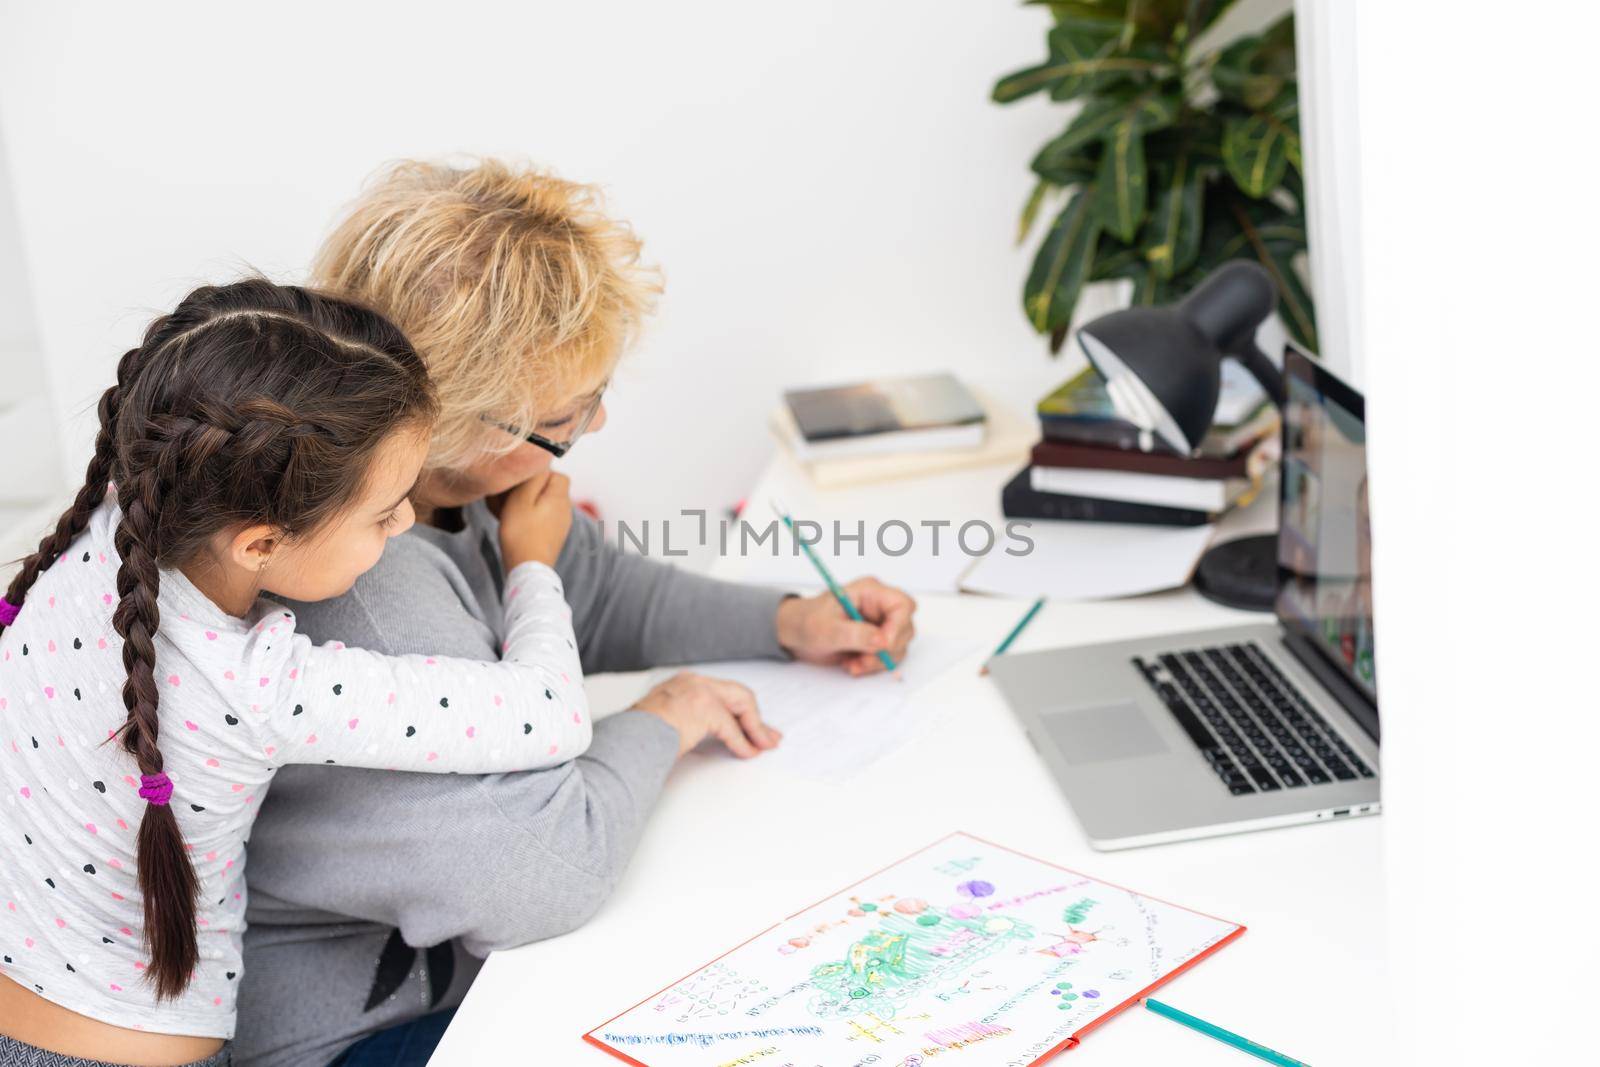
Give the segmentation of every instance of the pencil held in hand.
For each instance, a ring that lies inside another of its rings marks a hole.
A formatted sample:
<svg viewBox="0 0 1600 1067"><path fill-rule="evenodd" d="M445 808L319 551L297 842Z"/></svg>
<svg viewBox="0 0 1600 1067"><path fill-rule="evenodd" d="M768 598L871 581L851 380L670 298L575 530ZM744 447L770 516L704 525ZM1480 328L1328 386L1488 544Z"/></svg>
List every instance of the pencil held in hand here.
<svg viewBox="0 0 1600 1067"><path fill-rule="evenodd" d="M865 618L836 581L823 562L807 541L800 537L789 514L777 500L770 500L770 504L775 514L796 539L797 543L849 618L857 622L866 622ZM887 671L894 672L898 667L886 651L880 650L875 654Z"/></svg>

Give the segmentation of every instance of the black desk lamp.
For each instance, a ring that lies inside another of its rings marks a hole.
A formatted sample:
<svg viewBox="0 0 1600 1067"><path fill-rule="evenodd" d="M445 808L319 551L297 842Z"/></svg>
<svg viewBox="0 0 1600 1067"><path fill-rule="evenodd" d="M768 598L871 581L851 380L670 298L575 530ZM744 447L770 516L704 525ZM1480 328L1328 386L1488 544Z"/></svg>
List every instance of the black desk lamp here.
<svg viewBox="0 0 1600 1067"><path fill-rule="evenodd" d="M1077 335L1088 358L1107 383L1107 390L1118 410L1145 432L1144 448L1153 436L1185 456L1194 453L1211 425L1220 389L1222 359L1234 357L1255 377L1280 410L1284 402L1283 377L1254 342L1255 331L1277 305L1276 285L1266 270L1252 261L1234 260L1218 268L1175 307L1132 307L1103 316L1081 327ZM1241 538L1212 547L1201 560L1194 584L1203 595L1227 606L1252 610L1272 610L1278 582L1275 536Z"/></svg>

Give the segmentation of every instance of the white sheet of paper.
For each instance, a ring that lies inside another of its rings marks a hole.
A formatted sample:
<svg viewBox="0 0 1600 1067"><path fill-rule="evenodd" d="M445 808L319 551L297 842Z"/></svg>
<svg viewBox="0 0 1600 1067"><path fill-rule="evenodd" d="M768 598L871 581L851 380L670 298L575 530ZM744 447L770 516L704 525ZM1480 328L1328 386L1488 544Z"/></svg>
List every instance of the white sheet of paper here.
<svg viewBox="0 0 1600 1067"><path fill-rule="evenodd" d="M1012 557L1001 546L981 559L959 583L964 591L1019 597L1045 596L1053 600L1087 600L1139 595L1179 587L1186 583L1215 531L1212 525L1179 528L1137 525L1078 522L1033 521L1024 534L1035 542L1031 553Z"/></svg>
<svg viewBox="0 0 1600 1067"><path fill-rule="evenodd" d="M928 1063L1034 1064L1075 1043L1088 1028L1243 931L1238 924L1178 907L958 832L782 922L590 1032L587 1040L645 1067L712 1067L733 1064L915 1064ZM706 945L707 957L724 946Z"/></svg>
<svg viewBox="0 0 1600 1067"><path fill-rule="evenodd" d="M982 647L974 642L935 636L918 636L894 675L882 673L856 678L835 667L764 660L746 660L694 665L696 673L737 681L753 689L763 718L784 733L779 747L760 756L764 765L779 768L804 777L832 780L848 777L894 750L917 730L932 728L937 705L926 705L913 699L917 690L965 661Z"/></svg>

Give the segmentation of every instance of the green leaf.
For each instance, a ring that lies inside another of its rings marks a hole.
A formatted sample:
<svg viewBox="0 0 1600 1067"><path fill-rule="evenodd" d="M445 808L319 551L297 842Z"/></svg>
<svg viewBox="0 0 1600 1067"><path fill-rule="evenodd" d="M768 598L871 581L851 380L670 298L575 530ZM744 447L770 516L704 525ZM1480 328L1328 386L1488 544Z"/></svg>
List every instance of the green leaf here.
<svg viewBox="0 0 1600 1067"><path fill-rule="evenodd" d="M1278 284L1280 292L1279 310L1286 329L1295 340L1313 353L1320 352L1313 301L1293 263L1294 255L1305 250L1302 243L1298 248L1279 242L1268 242L1265 251L1274 264L1269 268Z"/></svg>
<svg viewBox="0 0 1600 1067"><path fill-rule="evenodd" d="M991 99L996 103L1005 104L1014 102L1053 85L1061 76L1058 70L1059 65L1051 59L1042 64L1016 71L998 80L992 90Z"/></svg>
<svg viewBox="0 0 1600 1067"><path fill-rule="evenodd" d="M1130 306L1156 307L1173 302L1174 298L1169 285L1159 274L1153 264L1148 264L1130 273L1135 285L1130 300Z"/></svg>
<svg viewBox="0 0 1600 1067"><path fill-rule="evenodd" d="M1130 270L1141 267L1147 262L1143 251L1140 247L1120 244L1113 239L1102 238L1097 250L1090 278L1091 282L1131 276Z"/></svg>
<svg viewBox="0 0 1600 1067"><path fill-rule="evenodd" d="M1098 170L1098 164L1092 156L1086 153L1076 154L1044 160L1040 157L1035 159L1033 169L1039 178L1061 186L1070 186L1093 180Z"/></svg>
<svg viewBox="0 0 1600 1067"><path fill-rule="evenodd" d="M1303 215L1306 208L1306 199L1303 179L1296 161L1291 160L1291 169L1286 172L1283 188L1289 192L1296 204L1296 210Z"/></svg>
<svg viewBox="0 0 1600 1067"><path fill-rule="evenodd" d="M1222 145L1223 160L1235 183L1247 194L1256 198L1263 197L1282 182L1288 161L1288 139L1282 124L1263 114L1257 113L1243 119L1226 120Z"/></svg>
<svg viewBox="0 0 1600 1067"><path fill-rule="evenodd" d="M1286 87L1285 79L1275 75L1254 73L1218 65L1213 71L1213 80L1223 97L1252 110L1267 106Z"/></svg>
<svg viewBox="0 0 1600 1067"><path fill-rule="evenodd" d="M1062 23L1051 30L1048 37L1050 56L1044 63L1015 72L1000 79L992 90L992 99L998 103L1010 103L1047 88L1056 101L1068 100L1086 92L1103 90L1119 84L1169 76L1176 70L1159 48L1143 44L1129 50L1119 47L1120 22L1074 20Z"/></svg>
<svg viewBox="0 0 1600 1067"><path fill-rule="evenodd" d="M1109 0L1102 2L1095 0L1025 0L1025 6L1043 6L1049 8L1053 17L1058 23L1073 20L1107 20L1120 25L1128 0Z"/></svg>
<svg viewBox="0 0 1600 1067"><path fill-rule="evenodd" d="M1174 302L1177 297L1177 291L1171 281L1161 278L1152 265L1135 250L1132 259L1123 259L1116 268L1101 275L1097 270L1096 280L1118 279L1123 278L1131 280L1133 284L1130 306L1159 306Z"/></svg>
<svg viewBox="0 0 1600 1067"><path fill-rule="evenodd" d="M1072 198L1059 214L1035 258L1024 292L1024 309L1035 329L1042 334L1069 326L1083 285L1089 276L1100 234L1099 222L1091 206L1095 194L1090 186Z"/></svg>
<svg viewBox="0 0 1600 1067"><path fill-rule="evenodd" d="M1291 10L1260 35L1260 43L1254 62L1259 70L1282 76L1291 82L1296 77L1297 59L1294 15Z"/></svg>
<svg viewBox="0 0 1600 1067"><path fill-rule="evenodd" d="M1145 43L1125 50L1121 45L1122 26L1118 23L1073 21L1060 24L1050 31L1049 38L1052 54L1060 56L1061 78L1050 89L1052 99L1059 101L1071 99L1086 92L1098 92L1123 83L1161 76L1172 69L1159 48Z"/></svg>
<svg viewBox="0 0 1600 1067"><path fill-rule="evenodd" d="M1020 215L1016 241L1019 245L1023 243L1032 227L1039 211L1050 191L1058 187L1048 180L1040 180L1035 185Z"/></svg>
<svg viewBox="0 0 1600 1067"><path fill-rule="evenodd" d="M1291 166L1297 171L1303 170L1298 120L1298 102L1297 89L1291 84L1266 108L1260 113L1265 120L1278 126L1284 139L1286 156Z"/></svg>
<svg viewBox="0 0 1600 1067"><path fill-rule="evenodd" d="M1233 233L1229 238L1216 244L1218 259L1210 267L1231 258L1244 257L1254 259L1271 273L1279 292L1279 312L1286 328L1297 341L1317 352L1314 304L1293 265L1294 256L1306 250L1304 223L1267 201L1250 201L1233 194L1221 198L1224 212L1231 218Z"/></svg>
<svg viewBox="0 0 1600 1067"><path fill-rule="evenodd" d="M1107 230L1124 242L1131 242L1135 238L1148 210L1147 173L1143 136L1136 121L1118 122L1107 137L1096 184L1095 212Z"/></svg>
<svg viewBox="0 0 1600 1067"><path fill-rule="evenodd" d="M1000 79L993 92L1001 103L1039 91L1082 102L1060 133L1037 153L1031 164L1039 180L1021 214L1023 234L1053 215L1024 289L1024 309L1033 325L1050 338L1053 352L1066 342L1080 291L1087 282L1127 278L1138 304L1171 304L1227 259L1246 257L1265 264L1279 288L1279 312L1293 337L1315 347L1315 318L1309 294L1294 264L1307 247L1293 19L1285 16L1261 34L1240 38L1221 49L1194 46L1235 4L1235 0L1025 0L1048 7L1053 18L1044 62Z"/></svg>
<svg viewBox="0 0 1600 1067"><path fill-rule="evenodd" d="M1212 80L1222 97L1254 110L1265 108L1286 88L1294 85L1296 74L1293 17L1289 14L1262 34L1242 37L1218 53L1211 71Z"/></svg>
<svg viewBox="0 0 1600 1067"><path fill-rule="evenodd" d="M1074 21L1115 21L1125 41L1152 40L1164 43L1175 39L1175 34L1183 25L1193 5L1189 0L1059 0L1024 0L1028 5L1047 6L1058 24ZM1233 0L1222 0L1219 6L1225 9Z"/></svg>
<svg viewBox="0 0 1600 1067"><path fill-rule="evenodd" d="M1130 123L1141 133L1165 127L1175 121L1179 109L1177 103L1152 88L1132 95L1091 96L1063 133L1044 146L1031 164L1036 173L1043 174L1069 160L1087 146L1104 139L1121 123Z"/></svg>
<svg viewBox="0 0 1600 1067"><path fill-rule="evenodd" d="M1204 228L1199 263L1207 270L1228 259L1251 255L1250 240L1289 242L1302 250L1306 243L1306 225L1304 217L1294 211L1286 210L1273 199L1254 200L1246 197L1229 181L1215 182L1205 196L1203 206Z"/></svg>
<svg viewBox="0 0 1600 1067"><path fill-rule="evenodd" d="M1146 257L1161 279L1168 280L1188 269L1198 257L1203 226L1202 204L1205 173L1189 153L1185 151L1173 158L1172 165L1161 174L1145 251Z"/></svg>

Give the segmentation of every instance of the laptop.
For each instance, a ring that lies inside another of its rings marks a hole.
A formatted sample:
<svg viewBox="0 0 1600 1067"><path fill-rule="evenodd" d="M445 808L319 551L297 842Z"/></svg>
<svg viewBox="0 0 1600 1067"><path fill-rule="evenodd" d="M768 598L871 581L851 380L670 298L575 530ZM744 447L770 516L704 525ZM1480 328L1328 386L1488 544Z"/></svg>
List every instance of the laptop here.
<svg viewBox="0 0 1600 1067"><path fill-rule="evenodd" d="M1379 809L1379 724L1376 694L1363 397L1293 345L1285 352L1286 401L1283 418L1276 621L997 657L989 670L1096 848L1109 850L1378 813Z"/></svg>

